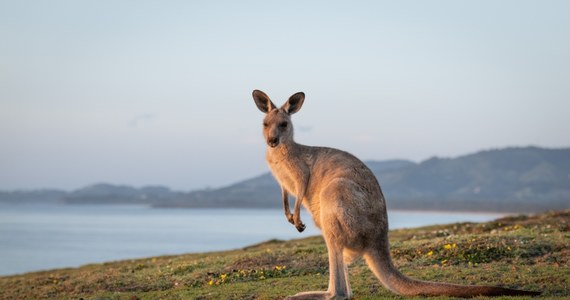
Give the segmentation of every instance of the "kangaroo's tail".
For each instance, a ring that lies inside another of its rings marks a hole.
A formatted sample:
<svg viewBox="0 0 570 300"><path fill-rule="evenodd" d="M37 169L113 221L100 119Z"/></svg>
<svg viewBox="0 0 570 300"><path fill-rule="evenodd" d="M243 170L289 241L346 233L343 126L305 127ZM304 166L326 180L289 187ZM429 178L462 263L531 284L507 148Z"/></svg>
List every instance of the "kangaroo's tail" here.
<svg viewBox="0 0 570 300"><path fill-rule="evenodd" d="M387 288L393 292L401 295L410 296L445 296L469 298L479 296L511 296L522 295L533 296L540 295L540 292L518 290L492 286L459 285L446 283L440 283L416 280L405 276L396 269L392 262L388 248L378 250L374 249L369 251L364 254L367 263L381 283Z"/></svg>

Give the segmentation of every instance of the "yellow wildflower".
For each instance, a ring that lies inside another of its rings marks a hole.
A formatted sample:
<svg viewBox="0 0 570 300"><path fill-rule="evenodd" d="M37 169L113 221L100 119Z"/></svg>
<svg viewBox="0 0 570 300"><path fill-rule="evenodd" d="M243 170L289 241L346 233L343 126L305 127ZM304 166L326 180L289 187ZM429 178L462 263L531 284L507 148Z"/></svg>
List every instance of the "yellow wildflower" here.
<svg viewBox="0 0 570 300"><path fill-rule="evenodd" d="M286 266L284 265L276 265L274 269L277 271L281 271L286 269Z"/></svg>
<svg viewBox="0 0 570 300"><path fill-rule="evenodd" d="M429 251L427 254L428 256L432 256L433 255L433 251Z"/></svg>

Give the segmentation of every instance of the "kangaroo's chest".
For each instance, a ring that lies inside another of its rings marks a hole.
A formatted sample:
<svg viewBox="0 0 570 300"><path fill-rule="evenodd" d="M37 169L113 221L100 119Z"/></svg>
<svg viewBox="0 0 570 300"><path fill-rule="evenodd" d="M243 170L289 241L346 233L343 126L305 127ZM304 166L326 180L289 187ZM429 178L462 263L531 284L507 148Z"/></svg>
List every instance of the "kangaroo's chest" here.
<svg viewBox="0 0 570 300"><path fill-rule="evenodd" d="M297 187L296 189L298 179L296 177L295 171L293 167L289 163L282 161L273 161L269 159L267 161L272 174L279 184L283 187L291 194L295 195L297 192Z"/></svg>
<svg viewBox="0 0 570 300"><path fill-rule="evenodd" d="M277 149L273 150L269 150L266 154L266 160L271 171L274 177L285 190L296 197L301 186L307 185L306 179L310 177L310 169L307 163L308 158L306 154L293 151L281 151Z"/></svg>

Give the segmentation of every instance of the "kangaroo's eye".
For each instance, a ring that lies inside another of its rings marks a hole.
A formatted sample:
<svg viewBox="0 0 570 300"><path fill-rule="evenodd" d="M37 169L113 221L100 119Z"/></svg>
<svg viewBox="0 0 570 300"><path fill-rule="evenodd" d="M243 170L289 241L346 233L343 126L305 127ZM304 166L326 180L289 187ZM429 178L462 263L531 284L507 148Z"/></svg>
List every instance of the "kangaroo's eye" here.
<svg viewBox="0 0 570 300"><path fill-rule="evenodd" d="M288 124L287 122L283 122L279 124L279 127L283 129L286 128L287 128Z"/></svg>
<svg viewBox="0 0 570 300"><path fill-rule="evenodd" d="M267 128L269 125L267 122L264 122L263 125L263 127Z"/></svg>

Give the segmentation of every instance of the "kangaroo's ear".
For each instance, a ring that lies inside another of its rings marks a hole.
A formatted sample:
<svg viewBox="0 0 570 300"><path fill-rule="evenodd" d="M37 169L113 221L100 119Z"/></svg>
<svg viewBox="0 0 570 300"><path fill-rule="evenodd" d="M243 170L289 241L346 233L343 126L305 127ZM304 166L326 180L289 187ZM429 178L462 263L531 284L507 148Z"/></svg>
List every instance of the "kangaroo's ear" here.
<svg viewBox="0 0 570 300"><path fill-rule="evenodd" d="M259 90L254 90L252 95L254 99L255 103L260 111L267 113L272 110L276 108L276 107L272 102L268 96L268 95L263 92Z"/></svg>
<svg viewBox="0 0 570 300"><path fill-rule="evenodd" d="M291 96L288 100L283 106L282 108L286 113L290 115L295 113L300 110L303 104L305 98L305 94L302 92L298 92Z"/></svg>

